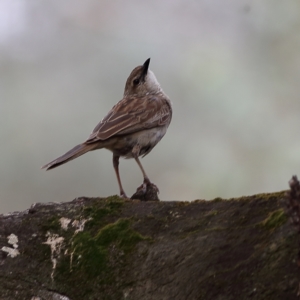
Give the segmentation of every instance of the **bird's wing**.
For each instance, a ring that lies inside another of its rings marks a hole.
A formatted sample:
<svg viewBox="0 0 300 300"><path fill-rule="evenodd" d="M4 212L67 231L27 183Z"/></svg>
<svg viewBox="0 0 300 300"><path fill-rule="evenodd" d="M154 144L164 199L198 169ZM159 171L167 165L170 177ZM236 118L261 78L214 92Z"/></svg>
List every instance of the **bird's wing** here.
<svg viewBox="0 0 300 300"><path fill-rule="evenodd" d="M166 100L161 97L156 95L149 95L142 97L129 97L123 99L115 105L101 122L96 126L86 142L87 143L92 143L101 140L105 140L115 135L119 135L131 133L158 126L162 126L169 123L171 118L170 109Z"/></svg>

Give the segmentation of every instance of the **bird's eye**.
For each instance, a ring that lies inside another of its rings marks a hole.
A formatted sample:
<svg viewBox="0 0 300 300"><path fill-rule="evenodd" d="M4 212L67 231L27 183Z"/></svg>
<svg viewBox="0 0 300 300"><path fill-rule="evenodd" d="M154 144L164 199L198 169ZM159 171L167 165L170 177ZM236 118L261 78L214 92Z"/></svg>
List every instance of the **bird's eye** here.
<svg viewBox="0 0 300 300"><path fill-rule="evenodd" d="M133 80L133 84L136 85L138 85L140 81L137 77L136 79Z"/></svg>

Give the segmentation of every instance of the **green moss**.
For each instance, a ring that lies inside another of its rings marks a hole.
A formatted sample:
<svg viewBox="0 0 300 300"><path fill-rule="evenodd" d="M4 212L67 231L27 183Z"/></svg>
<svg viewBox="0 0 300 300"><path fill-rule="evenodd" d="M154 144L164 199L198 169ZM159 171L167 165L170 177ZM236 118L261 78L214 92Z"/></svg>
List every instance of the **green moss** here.
<svg viewBox="0 0 300 300"><path fill-rule="evenodd" d="M90 232L81 232L76 235L73 240L72 245L73 258L72 269L80 272L84 272L88 278L94 277L100 275L103 271L107 272L108 264L109 249L112 246L120 252L121 250L125 254L129 253L139 241L145 240L145 238L137 232L132 229L130 225L131 221L128 219L120 219L114 223L109 224L100 229L94 237Z"/></svg>
<svg viewBox="0 0 300 300"><path fill-rule="evenodd" d="M115 272L116 268L120 269L126 263L127 255L133 250L137 243L147 239L133 229L131 225L133 220L125 218L119 219L115 222L106 225L96 231L86 230L75 235L70 242L70 247L67 255L63 257L57 267L55 278L60 281L65 285L66 290L74 292L79 297L77 287L80 284L80 295L81 299L87 299L86 296L91 292L96 279L98 288L101 287L114 286L116 283L116 276Z"/></svg>
<svg viewBox="0 0 300 300"><path fill-rule="evenodd" d="M96 237L96 242L100 245L106 247L113 243L126 253L132 250L136 243L145 239L142 235L130 228L130 219L119 219L118 221L112 224L108 224L99 231Z"/></svg>
<svg viewBox="0 0 300 300"><path fill-rule="evenodd" d="M44 232L51 231L57 232L57 231L61 229L61 225L59 221L60 217L58 216L54 216L50 218L49 218L42 223L44 224L41 224L41 228Z"/></svg>
<svg viewBox="0 0 300 300"><path fill-rule="evenodd" d="M124 199L121 198L117 196L111 196L104 200L105 201L100 201L93 205L85 208L83 214L85 219L91 219L86 223L85 227L86 229L97 228L98 228L104 225L104 218L110 215L117 215L124 203Z"/></svg>
<svg viewBox="0 0 300 300"><path fill-rule="evenodd" d="M107 250L99 245L95 239L89 232L79 232L75 237L72 244L72 257L70 257L69 269L72 271L72 276L78 276L87 277L88 279L96 277L100 273L106 270L107 265L106 267Z"/></svg>
<svg viewBox="0 0 300 300"><path fill-rule="evenodd" d="M285 223L287 223L286 222L288 218L283 209L278 209L278 210L271 212L268 216L264 221L260 223L260 225L267 229L274 229L279 227Z"/></svg>
<svg viewBox="0 0 300 300"><path fill-rule="evenodd" d="M117 203L115 202L119 203L122 202L120 203L124 203L124 198L121 197L117 195L113 195L106 198L107 203L108 202L112 202Z"/></svg>

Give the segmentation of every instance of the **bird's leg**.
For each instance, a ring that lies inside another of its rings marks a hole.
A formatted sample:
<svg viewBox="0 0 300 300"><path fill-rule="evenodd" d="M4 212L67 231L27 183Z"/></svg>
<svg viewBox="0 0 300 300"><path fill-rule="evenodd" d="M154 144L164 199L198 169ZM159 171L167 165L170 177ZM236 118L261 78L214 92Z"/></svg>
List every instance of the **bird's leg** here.
<svg viewBox="0 0 300 300"><path fill-rule="evenodd" d="M139 187L138 187L136 192L132 195L131 199L138 199L142 201L149 201L147 200L155 201L159 201L158 195L159 191L157 187L152 183L151 182L146 174L144 169L138 157L134 157L141 170L143 174L144 179L143 184Z"/></svg>
<svg viewBox="0 0 300 300"><path fill-rule="evenodd" d="M137 144L133 147L132 152L133 156L136 161L142 172L143 176L144 179L143 184L140 188L143 188L145 192L146 190L147 184L151 184L151 183L141 163L138 157L139 157L140 151L140 146L141 145Z"/></svg>
<svg viewBox="0 0 300 300"><path fill-rule="evenodd" d="M145 181L142 183L147 184L151 183L148 176L147 175L138 157L135 157L135 159L142 172L144 180Z"/></svg>
<svg viewBox="0 0 300 300"><path fill-rule="evenodd" d="M157 187L150 181L138 157L139 157L140 152L140 148L139 144L137 144L133 147L132 152L133 156L142 172L144 180L143 179L143 184L139 187L134 195L132 195L131 199L139 199L143 201L154 200L159 200L158 195L159 191Z"/></svg>
<svg viewBox="0 0 300 300"><path fill-rule="evenodd" d="M120 192L120 196L124 198L128 198L122 186L122 185L119 172L119 156L113 155L113 165L116 175L119 187Z"/></svg>

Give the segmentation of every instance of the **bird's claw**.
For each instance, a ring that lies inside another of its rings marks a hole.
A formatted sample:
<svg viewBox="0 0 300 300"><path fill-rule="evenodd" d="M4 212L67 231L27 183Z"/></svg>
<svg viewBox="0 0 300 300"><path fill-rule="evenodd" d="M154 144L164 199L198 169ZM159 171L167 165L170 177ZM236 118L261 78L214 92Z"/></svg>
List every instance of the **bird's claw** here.
<svg viewBox="0 0 300 300"><path fill-rule="evenodd" d="M144 181L142 185L141 186L137 188L136 193L130 198L133 199L138 199L143 201L152 200L159 200L158 196L159 190L157 186L149 181Z"/></svg>

